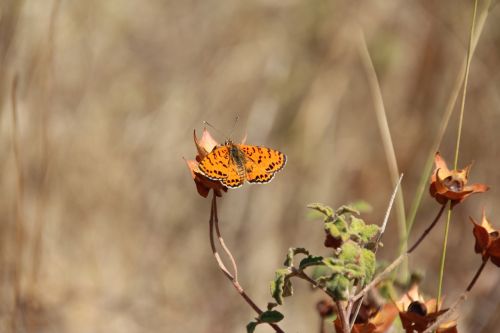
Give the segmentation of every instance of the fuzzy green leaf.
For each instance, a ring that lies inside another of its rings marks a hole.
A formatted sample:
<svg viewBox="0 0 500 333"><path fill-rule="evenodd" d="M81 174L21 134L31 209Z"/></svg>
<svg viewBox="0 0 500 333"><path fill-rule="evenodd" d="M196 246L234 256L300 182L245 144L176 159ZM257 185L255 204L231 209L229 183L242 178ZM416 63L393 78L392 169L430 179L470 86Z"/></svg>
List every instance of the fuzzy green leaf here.
<svg viewBox="0 0 500 333"><path fill-rule="evenodd" d="M335 213L338 215L343 215L350 214L359 215L360 213L356 209L352 207L347 205L343 205L337 209Z"/></svg>
<svg viewBox="0 0 500 333"><path fill-rule="evenodd" d="M335 238L339 238L341 235L341 233L339 229L335 223L333 222L328 222L324 224L324 228L331 236Z"/></svg>
<svg viewBox="0 0 500 333"><path fill-rule="evenodd" d="M302 254L309 255L309 252L304 248L289 248L287 256L284 263L284 266L291 267L293 266L293 260L294 256L298 254Z"/></svg>
<svg viewBox="0 0 500 333"><path fill-rule="evenodd" d="M346 300L347 298L347 293L350 283L348 279L342 275L340 274L336 274L331 280L326 282L326 286L329 291L334 294L334 300Z"/></svg>
<svg viewBox="0 0 500 333"><path fill-rule="evenodd" d="M375 259L375 255L372 251L365 249L361 249L361 265L365 275L364 280L367 283L371 281L373 277L375 270L376 261Z"/></svg>
<svg viewBox="0 0 500 333"><path fill-rule="evenodd" d="M259 320L262 322L269 323L275 323L281 321L284 317L284 315L278 311L274 310L269 310L264 312L259 316Z"/></svg>
<svg viewBox="0 0 500 333"><path fill-rule="evenodd" d="M254 332L256 327L259 323L260 322L258 322L253 321L248 324L247 325L246 327L247 333L252 333Z"/></svg>
<svg viewBox="0 0 500 333"><path fill-rule="evenodd" d="M325 216L325 222L333 220L334 214L335 214L332 208L324 204L320 203L310 203L312 204L308 204L307 207L308 208L315 210L321 213Z"/></svg>
<svg viewBox="0 0 500 333"><path fill-rule="evenodd" d="M283 298L293 295L293 290L291 282L288 276L290 272L288 268L283 269L278 269L275 273L275 279L271 282L270 286L271 294L278 304L283 305Z"/></svg>
<svg viewBox="0 0 500 333"><path fill-rule="evenodd" d="M279 305L278 304L273 302L268 302L267 306L267 310L271 310L275 307Z"/></svg>
<svg viewBox="0 0 500 333"><path fill-rule="evenodd" d="M368 225L366 225L360 233L360 237L361 237L364 243L366 243L370 241L375 235L377 235L380 229L379 226L372 224Z"/></svg>
<svg viewBox="0 0 500 333"><path fill-rule="evenodd" d="M352 217L351 220L350 226L349 227L349 231L351 234L355 234L359 235L364 229L366 225L364 221L361 219L356 217Z"/></svg>
<svg viewBox="0 0 500 333"><path fill-rule="evenodd" d="M314 256L310 255L300 261L299 265L299 269L302 270L310 266L317 266L324 265L322 256Z"/></svg>
<svg viewBox="0 0 500 333"><path fill-rule="evenodd" d="M348 224L344 216L337 216L333 222L339 231L343 239L345 240L350 236L347 234L348 228Z"/></svg>
<svg viewBox="0 0 500 333"><path fill-rule="evenodd" d="M360 255L361 255L361 249L358 244L352 241L347 241L349 242L346 242L342 245L340 255L339 253L339 258L345 262L346 263L358 263Z"/></svg>

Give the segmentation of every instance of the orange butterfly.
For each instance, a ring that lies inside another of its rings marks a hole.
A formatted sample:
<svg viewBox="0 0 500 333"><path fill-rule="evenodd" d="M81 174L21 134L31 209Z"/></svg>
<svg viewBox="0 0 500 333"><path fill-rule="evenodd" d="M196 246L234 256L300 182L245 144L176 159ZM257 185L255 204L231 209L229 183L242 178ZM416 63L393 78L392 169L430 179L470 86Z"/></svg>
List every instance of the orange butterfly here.
<svg viewBox="0 0 500 333"><path fill-rule="evenodd" d="M276 172L280 171L284 166L286 162L286 157L282 152L265 147L240 144L235 144L231 141L227 140L224 145L217 146L207 155L203 159L199 164L199 168L205 176L211 179L219 181L224 185L230 188L236 188L242 186L245 180L251 183L267 183L272 180Z"/></svg>

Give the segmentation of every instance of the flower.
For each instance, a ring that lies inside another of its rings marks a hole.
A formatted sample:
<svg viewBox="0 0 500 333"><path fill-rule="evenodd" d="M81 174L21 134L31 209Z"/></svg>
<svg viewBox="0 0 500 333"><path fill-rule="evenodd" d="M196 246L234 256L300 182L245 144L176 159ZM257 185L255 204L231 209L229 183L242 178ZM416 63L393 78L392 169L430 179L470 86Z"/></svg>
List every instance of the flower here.
<svg viewBox="0 0 500 333"><path fill-rule="evenodd" d="M401 321L406 333L422 332L426 330L440 315L447 311L447 309L439 310L441 304L438 305L435 299L432 299L425 301L418 291L418 285L414 284L412 287L396 304L398 308ZM457 333L456 321L450 321L440 325L436 333Z"/></svg>
<svg viewBox="0 0 500 333"><path fill-rule="evenodd" d="M438 151L435 156L435 170L431 177L430 192L431 196L435 198L439 203L443 204L450 200L453 205L460 203L467 197L472 194L485 192L490 188L484 184L477 184L467 185L468 181L468 176L471 166L470 165L463 169L459 170L450 170Z"/></svg>
<svg viewBox="0 0 500 333"><path fill-rule="evenodd" d="M198 139L194 130L194 140L198 153L196 156L195 160L185 160L190 171L193 179L196 185L198 193L202 196L206 198L208 195L210 190L213 189L216 196L221 197L223 192L227 192L227 188L218 181L212 180L205 176L200 170L198 166L199 162L218 145L205 127L203 132L202 137Z"/></svg>
<svg viewBox="0 0 500 333"><path fill-rule="evenodd" d="M397 309L391 302L377 308L374 304L363 303L361 307L358 315L351 331L351 333L381 333L386 332L392 324L398 313ZM342 332L342 324L339 317L334 321L336 332Z"/></svg>
<svg viewBox="0 0 500 333"><path fill-rule="evenodd" d="M481 224L478 224L471 216L470 219L474 226L473 233L476 240L475 245L475 252L481 254L484 261L491 257L491 261L497 266L500 267L500 230L494 229L486 218L484 209L483 208L482 219Z"/></svg>

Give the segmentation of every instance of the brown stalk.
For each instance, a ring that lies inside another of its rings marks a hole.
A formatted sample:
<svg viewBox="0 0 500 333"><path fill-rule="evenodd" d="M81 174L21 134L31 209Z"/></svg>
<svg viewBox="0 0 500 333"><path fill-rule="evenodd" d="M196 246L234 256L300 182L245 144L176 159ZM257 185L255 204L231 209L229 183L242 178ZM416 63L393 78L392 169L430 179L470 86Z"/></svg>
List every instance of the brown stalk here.
<svg viewBox="0 0 500 333"><path fill-rule="evenodd" d="M258 315L264 313L246 293L237 279L237 265L234 257L225 243L221 235L218 223L217 205L215 192L214 191L211 208L209 223L210 244L211 246L212 252L216 260L219 267L226 277L230 280L234 287L242 297ZM228 270L217 251L214 238L214 229L215 229L219 243L230 259L233 268L234 274L233 274ZM268 323L277 333L285 333L276 323Z"/></svg>

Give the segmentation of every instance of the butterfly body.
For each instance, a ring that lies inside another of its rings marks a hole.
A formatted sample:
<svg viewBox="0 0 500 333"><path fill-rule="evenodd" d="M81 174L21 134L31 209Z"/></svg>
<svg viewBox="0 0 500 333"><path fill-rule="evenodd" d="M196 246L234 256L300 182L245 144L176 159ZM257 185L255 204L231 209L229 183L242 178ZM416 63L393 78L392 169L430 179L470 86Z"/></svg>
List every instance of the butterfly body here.
<svg viewBox="0 0 500 333"><path fill-rule="evenodd" d="M200 161L199 168L207 178L219 181L227 187L234 188L242 186L245 180L251 183L267 183L271 181L275 174L283 168L286 162L286 157L282 152L265 147L240 144L235 144L229 140L225 144L216 147Z"/></svg>

